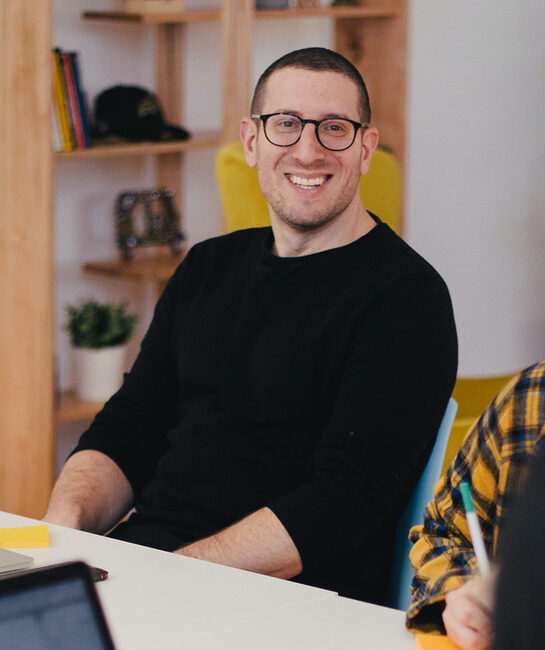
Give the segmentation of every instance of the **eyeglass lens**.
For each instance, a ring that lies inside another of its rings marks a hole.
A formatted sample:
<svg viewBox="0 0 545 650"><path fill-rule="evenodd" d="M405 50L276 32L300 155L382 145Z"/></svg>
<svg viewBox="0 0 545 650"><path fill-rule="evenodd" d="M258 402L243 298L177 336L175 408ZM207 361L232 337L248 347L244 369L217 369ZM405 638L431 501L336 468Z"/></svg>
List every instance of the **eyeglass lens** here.
<svg viewBox="0 0 545 650"><path fill-rule="evenodd" d="M325 147L332 150L340 150L350 147L355 137L356 128L351 121L341 118L328 118L318 122L317 136L320 143ZM294 144L299 138L303 128L304 122L296 116L283 114L269 116L265 124L265 134L272 143L279 146L288 146Z"/></svg>

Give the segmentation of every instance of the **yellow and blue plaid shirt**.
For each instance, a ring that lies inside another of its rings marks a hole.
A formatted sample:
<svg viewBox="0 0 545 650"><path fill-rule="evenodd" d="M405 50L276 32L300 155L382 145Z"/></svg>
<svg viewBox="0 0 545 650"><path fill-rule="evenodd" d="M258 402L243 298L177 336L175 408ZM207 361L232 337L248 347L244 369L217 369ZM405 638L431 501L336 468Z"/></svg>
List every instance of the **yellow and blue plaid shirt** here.
<svg viewBox="0 0 545 650"><path fill-rule="evenodd" d="M429 631L442 628L441 615L445 593L460 586L476 571L477 567L459 488L461 481L469 481L486 548L490 557L494 557L497 548L498 536L524 473L528 460L540 438L545 437L545 361L541 361L518 374L504 387L468 432L457 455L434 489L434 498L425 509L423 525L414 526L408 535L414 544L409 557L415 574L411 587L412 601L407 613L407 628Z"/></svg>

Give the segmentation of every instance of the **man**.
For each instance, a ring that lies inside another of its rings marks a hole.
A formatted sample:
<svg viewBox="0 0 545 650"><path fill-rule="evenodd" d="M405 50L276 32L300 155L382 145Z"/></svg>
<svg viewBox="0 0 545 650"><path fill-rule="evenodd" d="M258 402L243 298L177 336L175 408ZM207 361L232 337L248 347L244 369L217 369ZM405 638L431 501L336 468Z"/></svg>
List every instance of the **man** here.
<svg viewBox="0 0 545 650"><path fill-rule="evenodd" d="M408 611L407 622L409 629L444 629L454 642L465 650L485 650L491 646L491 583L477 576L477 566L459 488L461 481L470 482L486 548L490 557L494 557L515 496L518 492L530 458L545 436L545 361L541 361L518 374L503 388L468 433L459 452L435 488L434 499L426 508L423 525L413 527L410 533L414 545L409 556L416 574L412 584L413 599Z"/></svg>
<svg viewBox="0 0 545 650"><path fill-rule="evenodd" d="M257 166L261 187L269 205L272 228L252 229L216 238L193 247L161 296L139 356L120 390L103 408L66 464L55 487L45 520L105 533L134 505L137 512L113 531L113 536L198 558L333 589L347 596L379 601L386 587L395 521L426 458L455 380L457 354L456 334L448 291L438 274L387 227L365 210L359 197L359 176L366 173L379 136L371 125L367 90L357 70L342 57L326 49L310 48L286 55L270 66L257 84L250 117L243 118L240 133L249 165Z"/></svg>

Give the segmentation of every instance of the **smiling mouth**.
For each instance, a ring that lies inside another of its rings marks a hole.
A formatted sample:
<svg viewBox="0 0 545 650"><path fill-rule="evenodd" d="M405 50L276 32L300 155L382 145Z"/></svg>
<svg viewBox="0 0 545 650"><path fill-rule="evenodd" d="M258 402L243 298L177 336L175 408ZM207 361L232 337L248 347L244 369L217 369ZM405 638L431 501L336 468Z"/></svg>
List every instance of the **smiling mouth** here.
<svg viewBox="0 0 545 650"><path fill-rule="evenodd" d="M318 176L311 178L306 178L291 174L286 174L286 177L290 182L298 187L305 189L313 189L322 185L330 178L330 175L324 175Z"/></svg>

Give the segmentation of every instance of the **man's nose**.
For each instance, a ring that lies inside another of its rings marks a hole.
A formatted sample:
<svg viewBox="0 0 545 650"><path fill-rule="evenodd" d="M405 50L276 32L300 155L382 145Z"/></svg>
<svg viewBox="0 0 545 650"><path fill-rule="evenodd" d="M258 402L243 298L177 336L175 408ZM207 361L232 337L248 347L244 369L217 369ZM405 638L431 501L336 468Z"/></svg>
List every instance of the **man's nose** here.
<svg viewBox="0 0 545 650"><path fill-rule="evenodd" d="M307 161L316 159L323 158L325 151L324 147L318 142L315 125L311 123L305 123L303 127L299 141L296 144L294 154L296 158Z"/></svg>

